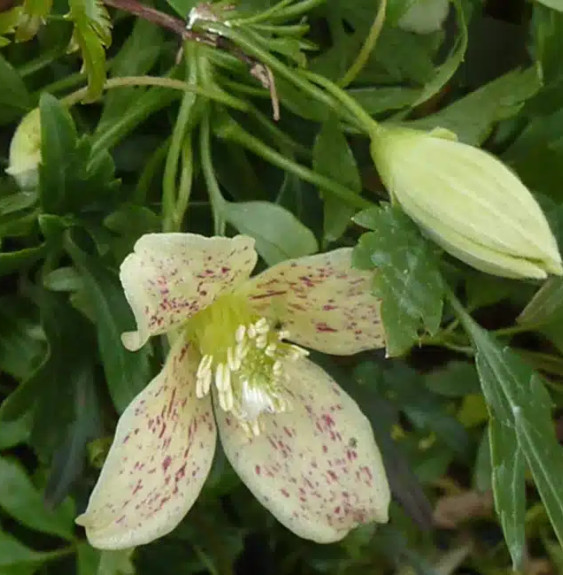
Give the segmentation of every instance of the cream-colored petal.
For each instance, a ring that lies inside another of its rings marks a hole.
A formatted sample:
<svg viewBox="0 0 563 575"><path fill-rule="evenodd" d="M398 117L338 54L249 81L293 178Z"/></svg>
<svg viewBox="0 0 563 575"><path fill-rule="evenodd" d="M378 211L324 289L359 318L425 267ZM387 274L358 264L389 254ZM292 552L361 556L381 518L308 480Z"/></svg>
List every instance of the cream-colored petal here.
<svg viewBox="0 0 563 575"><path fill-rule="evenodd" d="M351 268L351 249L344 248L322 254L286 261L272 267L248 281L243 288L248 295L250 303L257 312L280 321L289 332L289 339L301 345L329 354L348 355L368 349L384 347L385 343L379 308L379 301L371 293L371 274Z"/></svg>
<svg viewBox="0 0 563 575"><path fill-rule="evenodd" d="M128 407L119 420L113 444L84 514L76 522L85 527L88 539L93 546L103 549L127 548L147 543L170 532L183 518L197 498L210 469L216 444L216 430L210 398L197 399L195 395L195 377L199 356L182 338L178 338L161 372L137 397Z"/></svg>
<svg viewBox="0 0 563 575"><path fill-rule="evenodd" d="M135 245L134 252L128 256L121 265L120 276L126 296L135 316L138 331L123 334L123 343L130 350L139 349L151 335L164 333L180 325L200 310L208 306L219 294L231 290L247 278L255 265L257 257L252 238L240 235L233 238L216 237L208 238L195 234L144 234Z"/></svg>
<svg viewBox="0 0 563 575"><path fill-rule="evenodd" d="M390 493L380 454L373 437L371 426L354 401L323 370L306 358L284 366L289 377L288 394L293 407L288 412L262 416L263 430L258 437L249 437L231 414L215 410L221 440L227 457L243 481L258 499L283 524L299 536L322 543L326 543L342 539L352 528L369 521L387 522Z"/></svg>

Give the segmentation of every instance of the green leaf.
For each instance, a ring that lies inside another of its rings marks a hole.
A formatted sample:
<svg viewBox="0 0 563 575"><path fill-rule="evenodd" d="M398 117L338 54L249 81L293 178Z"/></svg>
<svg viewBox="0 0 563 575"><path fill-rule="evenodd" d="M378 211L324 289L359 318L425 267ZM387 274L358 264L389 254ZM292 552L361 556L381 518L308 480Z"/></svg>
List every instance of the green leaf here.
<svg viewBox="0 0 563 575"><path fill-rule="evenodd" d="M71 45L77 45L80 49L84 64L88 77L89 98L96 99L102 92L106 76L105 63L105 49L111 45L111 20L102 0L69 0L70 13L66 17L74 23L74 30Z"/></svg>
<svg viewBox="0 0 563 575"><path fill-rule="evenodd" d="M55 449L60 446L65 437L66 427L75 420L74 398L77 373L81 370L85 362L90 361L90 351L94 345L91 326L78 312L74 311L61 295L35 288L32 293L40 308L42 325L48 344L48 350L40 366L7 397L0 407L0 422L17 419L30 410L33 415L32 435L30 441L42 458L50 459ZM53 419L53 406L56 406L57 418Z"/></svg>
<svg viewBox="0 0 563 575"><path fill-rule="evenodd" d="M26 112L31 108L31 97L21 77L8 61L0 54L0 85L2 88L0 91L0 125L12 121Z"/></svg>
<svg viewBox="0 0 563 575"><path fill-rule="evenodd" d="M41 136L40 193L40 200L44 211L53 213L57 213L66 204L66 196L73 192L69 189L67 173L71 170L72 160L77 141L77 135L73 120L68 111L57 99L49 94L43 93L40 100Z"/></svg>
<svg viewBox="0 0 563 575"><path fill-rule="evenodd" d="M438 266L438 261L434 248L421 236L416 227L400 209L388 206L382 209L374 208L366 210L355 216L354 221L361 226L374 230L362 235L353 253L353 264L360 269L375 270L374 279L374 294L382 300L381 312L386 335L388 356L396 356L405 353L419 338L419 332L423 329L432 335L438 330L442 316L444 285Z"/></svg>
<svg viewBox="0 0 563 575"><path fill-rule="evenodd" d="M104 550L101 554L97 575L132 575L136 572L132 561L132 555L135 549L114 550Z"/></svg>
<svg viewBox="0 0 563 575"><path fill-rule="evenodd" d="M98 344L110 393L116 409L121 413L148 382L150 374L148 358L148 346L140 351L133 353L125 349L121 342L121 334L131 328L133 318L117 276L79 248L70 234L67 234L65 245L76 266L82 275L85 287L95 310Z"/></svg>
<svg viewBox="0 0 563 575"><path fill-rule="evenodd" d="M65 214L69 212L79 213L84 209L111 198L118 183L114 178L114 168L113 161L107 151L92 155L89 137L78 138L73 120L65 106L51 95L43 93L40 100L41 126L41 146L42 162L40 166L40 201L44 212L51 214Z"/></svg>
<svg viewBox="0 0 563 575"><path fill-rule="evenodd" d="M492 484L496 511L499 517L508 548L511 556L514 570L520 570L523 564L525 543L525 515L526 507L525 484L525 460L513 428L499 421L496 417L491 417L489 428L492 470Z"/></svg>
<svg viewBox="0 0 563 575"><path fill-rule="evenodd" d="M317 172L329 177L359 194L362 188L361 180L356 161L344 134L340 128L336 117L332 116L323 123L314 143L313 152L313 169ZM327 242L337 241L344 233L356 210L332 195L325 195L324 200L324 236Z"/></svg>
<svg viewBox="0 0 563 575"><path fill-rule="evenodd" d="M434 393L447 397L461 397L479 392L479 379L474 365L468 362L456 361L450 361L447 365L431 372L425 375L425 383L427 388Z"/></svg>
<svg viewBox="0 0 563 575"><path fill-rule="evenodd" d="M30 305L30 301L16 296L7 296L0 299L0 370L18 379L24 379L31 375L42 359L45 352L45 344L38 329L38 315L34 305Z"/></svg>
<svg viewBox="0 0 563 575"><path fill-rule="evenodd" d="M558 539L563 544L563 494L560 488L560 479L563 475L563 450L556 437L551 412L551 400L542 380L516 353L498 343L495 337L477 325L455 300L451 300L461 321L471 338L476 349L476 362L482 388L492 416L498 420L498 424L508 427L516 436L521 450L529 467ZM512 457L514 453L506 455ZM510 509L505 511L513 513Z"/></svg>
<svg viewBox="0 0 563 575"><path fill-rule="evenodd" d="M18 24L18 28L16 34L16 42L24 42L29 40L35 36L43 22L45 22L51 11L52 5L52 0L24 0L22 8L22 15Z"/></svg>
<svg viewBox="0 0 563 575"><path fill-rule="evenodd" d="M187 19L189 14L190 10L200 4L200 0L167 0L167 3L179 14L182 19Z"/></svg>
<svg viewBox="0 0 563 575"><path fill-rule="evenodd" d="M0 47L8 45L10 41L5 35L14 33L19 22L22 16L22 6L17 6L0 13Z"/></svg>
<svg viewBox="0 0 563 575"><path fill-rule="evenodd" d="M32 529L47 533L54 534L69 540L73 538L74 507L69 500L55 510L46 509L43 499L43 494L33 485L22 467L15 461L0 457L0 507L7 513L23 524Z"/></svg>
<svg viewBox="0 0 563 575"><path fill-rule="evenodd" d="M83 471L85 459L86 446L93 438L99 436L101 427L100 416L100 407L95 390L94 373L94 365L84 362L74 370L73 391L73 419L66 429L66 433L56 451L52 460L48 481L45 490L45 503L53 507L59 506L66 497L74 483Z"/></svg>
<svg viewBox="0 0 563 575"><path fill-rule="evenodd" d="M496 123L514 116L520 111L527 100L537 93L541 86L536 69L529 67L526 71L514 70L498 78L466 96L457 100L439 112L415 121L408 125L421 129L429 130L439 127L445 128L454 132L462 142L472 145L478 145L484 142L490 135Z"/></svg>
<svg viewBox="0 0 563 575"><path fill-rule="evenodd" d="M24 249L12 252L6 252L0 253L0 277L6 275L22 270L36 262L44 256L47 250L46 243L38 246Z"/></svg>
<svg viewBox="0 0 563 575"><path fill-rule="evenodd" d="M457 15L458 33L454 44L446 60L440 66L436 67L434 76L430 81L425 84L420 95L411 106L415 107L425 102L440 91L452 77L464 59L465 53L467 49L468 37L467 27L463 10L460 0L453 0Z"/></svg>
<svg viewBox="0 0 563 575"><path fill-rule="evenodd" d="M559 324L563 319L563 278L559 277L552 277L546 281L533 297L517 319L518 323L524 325L528 324L536 326Z"/></svg>
<svg viewBox="0 0 563 575"><path fill-rule="evenodd" d="M12 536L0 530L0 568L22 567L26 565L38 565L56 557L60 554L57 552L38 552L31 549L20 542ZM29 573L33 572L34 570L29 571Z"/></svg>
<svg viewBox="0 0 563 575"><path fill-rule="evenodd" d="M162 30L154 24L145 20L137 19L130 34L118 53L112 61L111 72L111 77L130 76L146 75L155 64L162 48L163 40ZM129 106L134 106L143 90L136 87L108 91L104 98L104 107L96 129L97 134L102 132L120 117Z"/></svg>
<svg viewBox="0 0 563 575"><path fill-rule="evenodd" d="M563 0L535 0L538 2L551 9L556 10L560 12L563 12Z"/></svg>
<svg viewBox="0 0 563 575"><path fill-rule="evenodd" d="M295 258L312 254L318 250L317 242L312 232L305 226L290 212L281 206L268 202L255 201L251 202L229 203L225 205L225 219L241 233L253 237L256 241L256 250L269 266L291 258Z"/></svg>

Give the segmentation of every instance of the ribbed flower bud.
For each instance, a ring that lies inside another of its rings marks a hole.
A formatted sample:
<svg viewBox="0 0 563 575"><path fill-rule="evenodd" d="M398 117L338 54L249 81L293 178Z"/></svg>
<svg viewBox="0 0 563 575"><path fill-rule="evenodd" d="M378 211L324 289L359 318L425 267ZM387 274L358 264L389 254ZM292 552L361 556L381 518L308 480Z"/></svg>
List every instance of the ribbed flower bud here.
<svg viewBox="0 0 563 575"><path fill-rule="evenodd" d="M449 253L479 270L503 277L520 278L545 278L548 273L563 275L563 269L556 241L541 209L530 192L513 172L493 156L482 150L456 141L453 133L438 129L430 133L397 127L380 127L373 137L371 148L372 156L383 182L393 198L424 232Z"/></svg>
<svg viewBox="0 0 563 575"><path fill-rule="evenodd" d="M10 165L5 171L16 180L20 188L24 189L35 188L38 184L38 167L41 160L41 133L39 109L35 108L24 117L18 126L15 132L10 145L9 155Z"/></svg>

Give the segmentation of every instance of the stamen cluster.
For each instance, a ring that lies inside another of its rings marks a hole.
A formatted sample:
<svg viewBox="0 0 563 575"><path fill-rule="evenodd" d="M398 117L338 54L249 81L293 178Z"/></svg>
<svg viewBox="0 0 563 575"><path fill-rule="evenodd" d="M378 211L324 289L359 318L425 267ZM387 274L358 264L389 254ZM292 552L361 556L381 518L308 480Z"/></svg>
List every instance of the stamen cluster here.
<svg viewBox="0 0 563 575"><path fill-rule="evenodd" d="M277 413L286 411L290 406L285 389L286 375L283 368L285 362L294 361L308 355L307 351L297 346L284 341L290 335L286 330L275 330L264 317L252 323L238 325L234 333L232 345L222 354L206 354L202 356L196 374L196 394L199 399L205 397L209 392L213 381L217 390L218 403L221 409L234 415L250 434L259 435L260 431L259 417L263 413ZM226 359L220 361L221 356Z"/></svg>

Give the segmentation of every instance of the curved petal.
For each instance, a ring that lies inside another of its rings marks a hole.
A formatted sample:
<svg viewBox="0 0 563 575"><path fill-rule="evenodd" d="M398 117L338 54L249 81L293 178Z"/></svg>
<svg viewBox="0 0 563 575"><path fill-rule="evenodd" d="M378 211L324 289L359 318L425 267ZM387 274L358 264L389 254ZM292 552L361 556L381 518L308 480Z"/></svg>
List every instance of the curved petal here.
<svg viewBox="0 0 563 575"><path fill-rule="evenodd" d="M258 499L283 524L299 536L322 543L332 542L341 539L355 526L370 521L386 522L388 518L389 489L380 454L373 437L371 426L354 401L320 368L305 358L288 364L285 369L289 377L288 391L292 405L290 411L263 417L264 430L258 437L249 437L231 414L215 409L221 440L227 457L243 481Z"/></svg>
<svg viewBox="0 0 563 575"><path fill-rule="evenodd" d="M139 349L151 335L164 333L185 322L193 315L210 304L222 292L229 291L248 278L257 260L253 239L242 235L232 238L216 237L208 238L195 234L170 233L166 234L146 234L136 242L133 253L128 256L121 265L120 277L126 296L135 316L138 331L123 334L123 344L132 351Z"/></svg>
<svg viewBox="0 0 563 575"><path fill-rule="evenodd" d="M351 267L351 249L344 248L326 253L287 261L276 265L251 279L243 288L247 292L251 304L258 313L278 319L289 332L289 339L301 345L326 353L341 355L349 355L368 349L384 347L384 332L380 317L379 302L371 293L371 274Z"/></svg>
<svg viewBox="0 0 563 575"><path fill-rule="evenodd" d="M147 543L170 532L183 518L198 496L211 466L216 442L216 428L209 398L195 399L195 372L200 357L179 337L161 373L146 387L128 407L119 420L113 444L96 485L91 495L87 509L76 521L85 527L88 539L93 546L104 549L126 548Z"/></svg>

